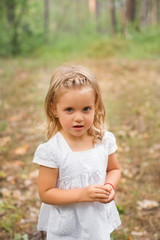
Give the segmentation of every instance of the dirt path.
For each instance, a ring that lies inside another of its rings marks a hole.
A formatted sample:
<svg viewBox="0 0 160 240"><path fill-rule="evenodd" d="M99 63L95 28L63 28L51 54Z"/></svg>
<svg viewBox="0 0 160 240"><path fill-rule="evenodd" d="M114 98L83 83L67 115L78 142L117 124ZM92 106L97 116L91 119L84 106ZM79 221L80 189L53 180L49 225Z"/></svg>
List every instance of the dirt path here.
<svg viewBox="0 0 160 240"><path fill-rule="evenodd" d="M117 191L116 201L121 217L123 225L119 230L113 234L113 240L159 240L160 238L160 170L160 165L159 161L160 157L160 110L159 106L160 94L160 61L132 61L112 59L102 59L96 60L84 59L73 63L87 65L98 77L106 107L107 113L107 122L109 129L116 135L119 148L118 156L122 167L122 179ZM44 117L43 110L43 102L50 77L52 73L51 64L45 65L37 64L32 60L23 61L15 60L11 60L2 63L0 69L0 83L2 90L1 108L0 159L1 163L0 178L1 184L0 195L0 239L10 240L29 239L36 240L40 239L36 232L36 225L40 204L37 192L36 185L37 169L32 163L33 154L38 144L45 140L36 124L41 123Z"/></svg>

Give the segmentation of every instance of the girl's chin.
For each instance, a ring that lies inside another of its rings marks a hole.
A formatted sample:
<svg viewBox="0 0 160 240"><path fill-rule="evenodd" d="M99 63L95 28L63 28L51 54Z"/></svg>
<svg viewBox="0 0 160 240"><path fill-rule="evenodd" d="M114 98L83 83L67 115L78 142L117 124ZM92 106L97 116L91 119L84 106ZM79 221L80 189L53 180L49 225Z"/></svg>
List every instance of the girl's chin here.
<svg viewBox="0 0 160 240"><path fill-rule="evenodd" d="M82 131L84 128L85 127L73 127L74 131Z"/></svg>

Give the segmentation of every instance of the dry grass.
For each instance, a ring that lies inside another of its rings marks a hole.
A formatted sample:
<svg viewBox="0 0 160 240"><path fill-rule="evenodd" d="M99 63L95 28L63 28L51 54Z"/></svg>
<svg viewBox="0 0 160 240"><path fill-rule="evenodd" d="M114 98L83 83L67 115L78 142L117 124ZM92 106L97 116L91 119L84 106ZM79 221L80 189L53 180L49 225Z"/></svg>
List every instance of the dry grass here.
<svg viewBox="0 0 160 240"><path fill-rule="evenodd" d="M159 207L144 207L138 208L138 201L149 200L153 200L160 204L160 165L159 161L160 155L160 110L159 106L160 90L160 72L158 60L154 61L147 60L139 61L132 61L113 59L101 59L97 60L90 59L77 60L74 63L82 64L92 69L98 77L107 109L107 117L109 128L116 135L119 148L118 156L122 167L122 179L117 191L116 203L121 214L122 223L122 227L112 235L114 240L156 240L160 239L160 214ZM38 199L36 187L36 167L32 165L32 160L35 149L40 142L45 140L35 125L43 120L44 116L43 111L43 102L50 78L56 63L42 63L31 60L15 59L17 60L6 60L1 62L0 73L0 86L2 90L1 99L0 144L1 152L0 157L1 165L0 178L1 184L0 199L0 215L1 219L0 228L0 237L7 240L30 239L40 239L34 236L40 203Z"/></svg>

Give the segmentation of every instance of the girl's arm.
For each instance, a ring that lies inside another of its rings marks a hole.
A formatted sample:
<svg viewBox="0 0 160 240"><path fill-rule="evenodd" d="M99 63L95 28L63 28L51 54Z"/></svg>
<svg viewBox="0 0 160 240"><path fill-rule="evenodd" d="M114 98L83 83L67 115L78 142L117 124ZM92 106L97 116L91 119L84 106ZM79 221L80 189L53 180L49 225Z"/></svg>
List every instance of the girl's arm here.
<svg viewBox="0 0 160 240"><path fill-rule="evenodd" d="M70 190L60 189L56 188L56 186L58 175L58 169L41 166L39 168L38 186L38 190L40 197L42 201L43 202L47 204L60 205L71 204L81 202L92 202L97 201L102 203L106 203L108 200L109 194L110 193L105 190L105 186L97 185L91 185L87 187L82 188L68 189Z"/></svg>
<svg viewBox="0 0 160 240"><path fill-rule="evenodd" d="M109 195L108 200L108 202L110 202L114 199L115 195L115 188L118 184L120 180L121 176L121 172L119 164L117 158L115 154L111 154L110 156L109 154L108 161L107 174L106 179L106 183L110 183L109 184L105 184L105 188L107 192L108 190Z"/></svg>
<svg viewBox="0 0 160 240"><path fill-rule="evenodd" d="M118 184L120 180L121 176L121 172L119 163L115 153L114 153L108 156L108 165L107 170L106 183L111 183L114 187L115 188Z"/></svg>

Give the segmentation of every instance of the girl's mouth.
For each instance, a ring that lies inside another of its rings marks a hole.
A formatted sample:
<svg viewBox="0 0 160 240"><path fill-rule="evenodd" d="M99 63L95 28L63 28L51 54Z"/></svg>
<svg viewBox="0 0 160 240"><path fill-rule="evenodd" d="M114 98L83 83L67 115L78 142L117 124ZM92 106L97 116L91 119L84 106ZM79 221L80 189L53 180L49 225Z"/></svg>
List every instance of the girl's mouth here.
<svg viewBox="0 0 160 240"><path fill-rule="evenodd" d="M76 125L72 127L75 129L82 129L83 127L83 125Z"/></svg>

